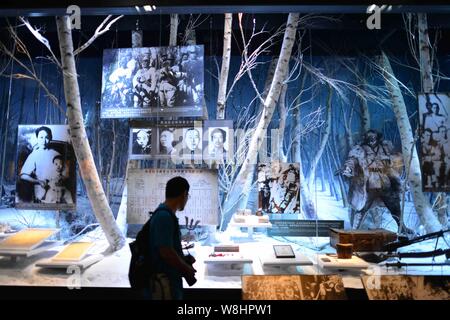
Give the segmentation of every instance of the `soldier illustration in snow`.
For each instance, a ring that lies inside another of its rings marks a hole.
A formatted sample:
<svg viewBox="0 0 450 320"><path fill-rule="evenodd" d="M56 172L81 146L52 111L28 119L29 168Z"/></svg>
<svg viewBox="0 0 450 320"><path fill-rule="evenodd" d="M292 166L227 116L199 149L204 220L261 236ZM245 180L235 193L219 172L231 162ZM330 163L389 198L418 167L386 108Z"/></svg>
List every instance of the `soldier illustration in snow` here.
<svg viewBox="0 0 450 320"><path fill-rule="evenodd" d="M402 229L407 233L413 233L413 231L406 227L400 219L401 215L401 207L400 203L401 185L400 177L395 164L399 162L402 156L393 155L393 147L390 141L383 140L382 134L374 130L369 130L365 135L362 143L356 145L351 149L342 169L339 172L350 180L350 184L348 197L352 208L351 224L354 225L355 214L361 217L354 227L359 229L365 216L370 208L377 202L384 204L391 213L393 218Z"/></svg>

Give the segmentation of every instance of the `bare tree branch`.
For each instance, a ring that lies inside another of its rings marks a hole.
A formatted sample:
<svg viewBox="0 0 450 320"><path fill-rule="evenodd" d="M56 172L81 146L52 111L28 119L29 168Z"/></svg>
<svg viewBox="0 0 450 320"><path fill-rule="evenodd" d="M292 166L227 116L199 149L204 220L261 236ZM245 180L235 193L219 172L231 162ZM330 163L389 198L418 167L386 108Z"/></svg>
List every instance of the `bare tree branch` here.
<svg viewBox="0 0 450 320"><path fill-rule="evenodd" d="M77 55L87 48L99 37L103 34L110 30L110 27L116 22L124 16L122 15L121 15L117 17L110 21L108 20L112 18L112 15L108 15L106 19L98 26L93 36L85 43L74 51L74 55ZM109 21L109 23L108 23L105 28L105 24Z"/></svg>
<svg viewBox="0 0 450 320"><path fill-rule="evenodd" d="M56 64L61 68L61 65L52 50L49 42L39 31L39 30L32 27L28 20L27 20L23 17L19 17L19 18L33 35L34 35L36 39L42 43L48 49L52 56L52 61Z"/></svg>
<svg viewBox="0 0 450 320"><path fill-rule="evenodd" d="M16 42L18 50L20 48L21 52L25 53L30 61L31 67L29 67L22 62L21 60L16 57L14 53L9 50L4 43L0 42L0 50L12 59L25 70L29 74L20 74L22 73L13 74L12 76L18 79L30 79L36 81L41 88L45 91L46 95L57 108L64 114L66 114L64 110L59 103L59 102L55 95L51 93L47 87L42 81L34 68L33 63L28 51L20 39L15 33L12 27L10 29L11 34Z"/></svg>

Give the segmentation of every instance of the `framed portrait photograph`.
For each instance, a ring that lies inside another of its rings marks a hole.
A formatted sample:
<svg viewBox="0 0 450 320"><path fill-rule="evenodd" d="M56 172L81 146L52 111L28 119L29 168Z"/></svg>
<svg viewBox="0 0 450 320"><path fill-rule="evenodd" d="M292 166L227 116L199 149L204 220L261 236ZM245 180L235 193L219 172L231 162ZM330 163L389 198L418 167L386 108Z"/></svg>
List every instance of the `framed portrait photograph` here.
<svg viewBox="0 0 450 320"><path fill-rule="evenodd" d="M152 153L154 141L152 139L152 134L153 128L148 127L146 128L130 128L129 154L129 159L144 159L152 157Z"/></svg>
<svg viewBox="0 0 450 320"><path fill-rule="evenodd" d="M16 194L15 202L17 208L25 209L54 210L72 210L76 208L76 160L69 134L69 127L65 125L19 125L18 132L17 165Z"/></svg>
<svg viewBox="0 0 450 320"><path fill-rule="evenodd" d="M103 59L101 114L101 118L137 118L170 116L183 117L203 117L204 63L204 47L200 45L183 46L109 49L104 50Z"/></svg>
<svg viewBox="0 0 450 320"><path fill-rule="evenodd" d="M160 159L172 159L177 160L181 151L183 144L183 128L172 126L159 126L154 128L157 134L155 143L156 147L156 151L153 158Z"/></svg>
<svg viewBox="0 0 450 320"><path fill-rule="evenodd" d="M204 130L203 137L204 143L203 158L205 162L216 163L228 163L233 160L234 152L234 139L233 122L230 120L209 120L204 122Z"/></svg>
<svg viewBox="0 0 450 320"><path fill-rule="evenodd" d="M423 190L427 192L450 192L450 97L450 93L422 93L418 95L419 109L420 139L420 154L422 173Z"/></svg>
<svg viewBox="0 0 450 320"><path fill-rule="evenodd" d="M202 135L203 137L203 128L200 126L191 126L193 127L182 128L182 148L179 153L180 157L183 161L196 160L197 162L202 160L203 146Z"/></svg>
<svg viewBox="0 0 450 320"><path fill-rule="evenodd" d="M300 214L300 186L299 163L283 163L278 161L274 161L271 163L261 163L257 165L258 171L257 183L258 185L258 206L264 213L271 214Z"/></svg>

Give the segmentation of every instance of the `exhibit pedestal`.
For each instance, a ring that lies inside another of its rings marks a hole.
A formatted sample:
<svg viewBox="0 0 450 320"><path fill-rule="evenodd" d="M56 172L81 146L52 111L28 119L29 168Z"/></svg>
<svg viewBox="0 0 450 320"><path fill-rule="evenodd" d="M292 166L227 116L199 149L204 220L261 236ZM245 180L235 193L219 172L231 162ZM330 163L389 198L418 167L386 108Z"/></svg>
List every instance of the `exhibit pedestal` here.
<svg viewBox="0 0 450 320"><path fill-rule="evenodd" d="M292 266L312 266L313 262L309 258L302 254L295 252L295 258L277 258L274 252L270 252L260 256L260 260L263 267L277 267L284 268Z"/></svg>
<svg viewBox="0 0 450 320"><path fill-rule="evenodd" d="M0 249L0 256L6 256L11 258L11 261L15 262L19 258L27 258L38 254L46 251L55 247L62 244L61 243L60 241L45 241L37 247L31 250L27 249L21 250L4 248Z"/></svg>
<svg viewBox="0 0 450 320"><path fill-rule="evenodd" d="M67 269L70 267L74 267L83 270L100 261L105 257L100 254L94 254L92 255L88 255L84 258L78 261L56 261L51 259L41 260L40 262L36 263L36 267L51 269Z"/></svg>
<svg viewBox="0 0 450 320"><path fill-rule="evenodd" d="M230 222L229 226L231 227L240 228L247 228L247 234L249 239L253 239L254 229L255 228L259 228L263 229L272 228L272 224L270 222L268 223L242 223Z"/></svg>

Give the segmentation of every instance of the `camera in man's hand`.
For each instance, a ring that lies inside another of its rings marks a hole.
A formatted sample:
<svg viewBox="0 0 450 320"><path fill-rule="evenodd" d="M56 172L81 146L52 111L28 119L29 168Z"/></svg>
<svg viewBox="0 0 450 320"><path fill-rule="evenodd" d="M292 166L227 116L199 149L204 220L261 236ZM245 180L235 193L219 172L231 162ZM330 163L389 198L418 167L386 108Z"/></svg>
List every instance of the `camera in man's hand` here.
<svg viewBox="0 0 450 320"><path fill-rule="evenodd" d="M196 270L193 268L193 264L194 264L196 260L195 259L192 255L188 254L190 255L185 256L184 259L186 262L191 268L192 269L191 272L187 273L184 277L189 286L190 286L194 285L197 281L197 279L195 277Z"/></svg>

